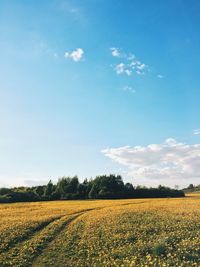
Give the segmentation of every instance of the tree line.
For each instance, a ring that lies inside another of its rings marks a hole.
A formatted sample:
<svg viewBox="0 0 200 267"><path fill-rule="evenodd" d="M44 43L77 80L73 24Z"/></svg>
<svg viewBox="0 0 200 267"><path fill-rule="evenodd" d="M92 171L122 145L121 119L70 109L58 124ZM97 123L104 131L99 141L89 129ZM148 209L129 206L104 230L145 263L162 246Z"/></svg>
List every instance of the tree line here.
<svg viewBox="0 0 200 267"><path fill-rule="evenodd" d="M185 193L181 190L173 189L161 185L156 188L140 186L135 187L130 183L124 183L122 177L119 175L115 175L112 174L108 175L104 175L98 176L94 179L85 179L81 184L77 176L71 177L65 177L60 178L56 184L53 184L51 180L46 184L42 186L24 187L4 188L0 188L0 203L22 202L37 201L57 200L100 199L107 199L142 198L153 198L176 197L183 197Z"/></svg>
<svg viewBox="0 0 200 267"><path fill-rule="evenodd" d="M200 192L200 183L199 185L189 184L189 186L188 187L183 189L184 193L191 193Z"/></svg>

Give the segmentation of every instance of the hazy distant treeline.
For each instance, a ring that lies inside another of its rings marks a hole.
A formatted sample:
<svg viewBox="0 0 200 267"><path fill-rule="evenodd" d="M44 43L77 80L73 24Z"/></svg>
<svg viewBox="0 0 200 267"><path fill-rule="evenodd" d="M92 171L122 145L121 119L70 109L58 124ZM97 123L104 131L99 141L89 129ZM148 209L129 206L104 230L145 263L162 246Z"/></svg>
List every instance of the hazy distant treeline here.
<svg viewBox="0 0 200 267"><path fill-rule="evenodd" d="M183 189L184 192L187 193L191 193L200 192L200 184L198 185L196 185L190 184L188 187Z"/></svg>
<svg viewBox="0 0 200 267"><path fill-rule="evenodd" d="M51 180L49 181L47 185L30 187L0 188L0 203L21 202L55 200L90 199L111 199L134 198L152 198L175 197L184 197L184 192L180 190L168 188L169 187L160 186L157 188L148 188L139 186L135 187L130 183L124 183L120 175L109 175L104 175L98 176L94 179L85 179L81 184L77 176L71 177L63 177L58 180L57 184L53 184Z"/></svg>

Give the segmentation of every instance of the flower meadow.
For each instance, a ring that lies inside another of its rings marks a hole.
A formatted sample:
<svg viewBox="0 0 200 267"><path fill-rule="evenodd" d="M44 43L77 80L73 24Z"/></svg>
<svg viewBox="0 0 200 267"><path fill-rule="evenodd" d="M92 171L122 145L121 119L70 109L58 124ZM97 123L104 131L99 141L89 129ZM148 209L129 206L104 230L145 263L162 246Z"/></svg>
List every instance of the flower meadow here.
<svg viewBox="0 0 200 267"><path fill-rule="evenodd" d="M150 199L106 200L80 201L61 201L26 203L8 204L0 204L0 266L74 266L94 266L98 267L103 266L186 266L200 266L200 194L195 194L184 198Z"/></svg>

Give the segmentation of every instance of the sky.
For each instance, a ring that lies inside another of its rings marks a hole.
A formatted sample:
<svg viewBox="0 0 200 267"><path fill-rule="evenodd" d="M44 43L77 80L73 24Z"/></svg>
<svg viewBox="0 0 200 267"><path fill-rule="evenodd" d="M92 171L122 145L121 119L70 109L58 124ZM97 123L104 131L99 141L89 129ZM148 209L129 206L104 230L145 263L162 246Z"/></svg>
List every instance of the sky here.
<svg viewBox="0 0 200 267"><path fill-rule="evenodd" d="M0 187L25 185L29 186L46 183L50 179L56 182L59 177L78 175L81 181L85 178L95 177L96 175L113 173L122 175L125 182L131 182L136 185L156 186L160 184L174 187L176 184L181 188L191 184L200 184L200 78L199 74L200 64L200 15L200 2L196 0L150 0L108 0L46 0L42 1L8 0L0 0Z"/></svg>

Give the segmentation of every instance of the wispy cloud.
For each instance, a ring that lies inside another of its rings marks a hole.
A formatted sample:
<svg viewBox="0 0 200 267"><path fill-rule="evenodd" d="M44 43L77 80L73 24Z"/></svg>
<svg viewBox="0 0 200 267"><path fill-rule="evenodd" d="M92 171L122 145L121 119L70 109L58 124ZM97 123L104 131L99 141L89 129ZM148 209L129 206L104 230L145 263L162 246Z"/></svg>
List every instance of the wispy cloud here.
<svg viewBox="0 0 200 267"><path fill-rule="evenodd" d="M132 74L132 70L128 69L126 69L125 72L128 76L131 76Z"/></svg>
<svg viewBox="0 0 200 267"><path fill-rule="evenodd" d="M120 52L118 48L113 48L115 47L111 48L110 48L112 56L115 57L120 57Z"/></svg>
<svg viewBox="0 0 200 267"><path fill-rule="evenodd" d="M200 135L200 129L195 129L194 131L193 129L193 134L196 135Z"/></svg>
<svg viewBox="0 0 200 267"><path fill-rule="evenodd" d="M164 78L164 76L160 74L159 74L156 76L160 79Z"/></svg>
<svg viewBox="0 0 200 267"><path fill-rule="evenodd" d="M76 4L72 2L74 1L63 1L62 3L62 0L60 5L58 5L58 9L63 12L67 15L71 16L74 20L79 21L82 23L86 20L86 16L84 11L80 6L74 5Z"/></svg>
<svg viewBox="0 0 200 267"><path fill-rule="evenodd" d="M114 48L110 48L111 52L111 55L116 58L120 58L121 62L123 60L123 62L122 62L115 63L114 68L117 74L127 74L125 75L130 76L134 73L138 75L144 75L149 69L148 65L147 65L136 58L136 57L133 53L129 53L127 54L123 52L122 51L121 49L112 47ZM123 71L118 71L119 67L122 66L123 64Z"/></svg>
<svg viewBox="0 0 200 267"><path fill-rule="evenodd" d="M115 66L115 70L117 74L121 74L124 73L125 69L125 64L124 63L120 63Z"/></svg>
<svg viewBox="0 0 200 267"><path fill-rule="evenodd" d="M83 56L84 52L82 48L77 48L77 49L71 52L66 51L64 54L65 59L66 58L70 58L74 61L76 62L80 61Z"/></svg>
<svg viewBox="0 0 200 267"><path fill-rule="evenodd" d="M24 182L25 186L29 186L30 187L31 186L32 188L32 186L45 185L47 184L49 180L48 179L46 180L24 180Z"/></svg>
<svg viewBox="0 0 200 267"><path fill-rule="evenodd" d="M136 91L133 87L129 86L124 86L123 89L123 91L126 91L131 93L135 93Z"/></svg>
<svg viewBox="0 0 200 267"><path fill-rule="evenodd" d="M145 74L141 71L140 70L136 70L136 72L138 75L142 75Z"/></svg>
<svg viewBox="0 0 200 267"><path fill-rule="evenodd" d="M174 138L170 138L165 140L165 142L161 144L151 144L147 146L137 146L133 147L127 146L116 148L108 148L103 150L104 155L116 162L127 167L127 171L128 175L133 176L139 182L144 180L142 179L146 179L146 181L151 181L153 180L159 183L167 183L169 179L173 182L177 182L181 183L185 180L188 184L188 180L193 181L199 179L200 175L200 144L196 144L190 145L183 143L178 143Z"/></svg>

